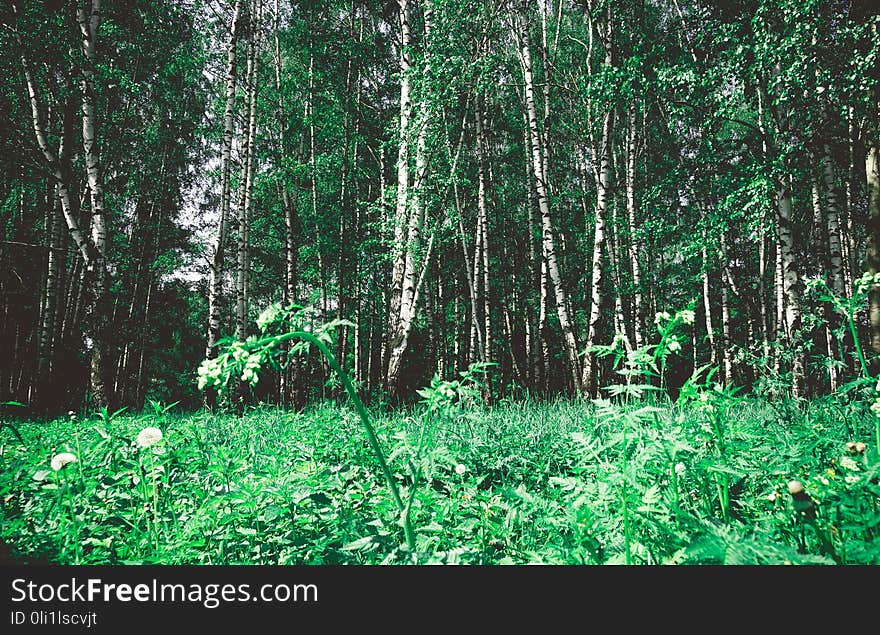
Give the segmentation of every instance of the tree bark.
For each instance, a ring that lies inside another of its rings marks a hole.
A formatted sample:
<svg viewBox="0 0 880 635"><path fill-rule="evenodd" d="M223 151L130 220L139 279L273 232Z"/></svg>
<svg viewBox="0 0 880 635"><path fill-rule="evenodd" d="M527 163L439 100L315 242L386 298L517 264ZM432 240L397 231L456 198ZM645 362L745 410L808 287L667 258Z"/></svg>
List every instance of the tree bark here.
<svg viewBox="0 0 880 635"><path fill-rule="evenodd" d="M869 225L867 235L866 260L868 273L874 275L880 272L880 143L876 134L868 146L866 156L865 168L868 197L868 211ZM870 342L871 349L875 356L880 356L880 285L874 284L870 290L869 304Z"/></svg>
<svg viewBox="0 0 880 635"><path fill-rule="evenodd" d="M431 72L432 5L429 1L424 8L425 44L420 101L419 128L417 132L415 155L415 171L412 188L405 190L403 200L398 191L398 207L403 206L403 216L406 220L405 241L403 247L403 275L400 281L401 289L398 315L392 333L386 382L390 393L395 394L399 393L401 367L416 313L420 286L428 267L430 247L433 243L433 235L424 256L422 252L422 234L425 222L425 209L422 193L427 173L427 132L429 125L428 82ZM401 0L401 32L409 33L404 8L405 0ZM409 176L407 168L405 175L401 171L401 165L406 157L400 156L398 166L398 179ZM404 128L403 95L401 101L401 130ZM401 94L405 82L402 73ZM403 144L403 132L401 132L401 144ZM407 100L410 91L407 86ZM403 62L400 71L404 72Z"/></svg>
<svg viewBox="0 0 880 635"><path fill-rule="evenodd" d="M544 158L546 154L538 128L533 85L531 56L527 23L523 20L518 33L521 63L524 80L525 99L529 126L533 173L538 204L541 216L542 236L542 246L548 274L555 294L557 314L563 334L573 385L576 391L581 391L581 381L578 357L578 349L573 327L568 310L568 295L563 285L555 248L555 232L551 217L545 180Z"/></svg>
<svg viewBox="0 0 880 635"><path fill-rule="evenodd" d="M401 307L403 284L407 247L406 240L409 215L408 200L409 178L409 154L410 121L412 114L411 91L411 56L412 38L409 19L409 0L398 0L399 24L401 39L399 61L400 79L399 116L396 201L392 249L394 255L391 274L387 330L386 357L383 361L386 371L385 378L386 388L391 389L389 380L392 351L392 341L397 330Z"/></svg>
<svg viewBox="0 0 880 635"><path fill-rule="evenodd" d="M717 348L711 308L712 304L710 294L711 290L710 275L710 265L706 248L705 243L701 250L703 267L702 278L702 297L704 305L704 312L705 326L710 353L709 359L708 363L714 365L717 363Z"/></svg>
<svg viewBox="0 0 880 635"><path fill-rule="evenodd" d="M101 12L101 0L91 0L91 6L88 10L82 3L77 6L77 19L83 39L81 46L84 58L81 83L82 101L82 136L91 209L91 240L94 247L94 258L90 268L93 277L91 301L89 305L89 318L87 340L91 340L90 373L92 391L96 406L110 408L114 401L109 371L112 366L109 342L110 332L109 278L107 256L107 229L102 170L97 142L97 125L94 101L94 81L95 51Z"/></svg>
<svg viewBox="0 0 880 635"><path fill-rule="evenodd" d="M208 286L208 329L205 355L208 360L217 356L217 342L220 336L220 305L222 297L222 291L224 263L224 254L228 231L231 197L231 187L230 183L232 160L232 148L234 132L235 96L237 80L237 56L238 28L241 0L235 0L230 27L229 41L227 48L223 141L221 153L221 205L219 222L211 256Z"/></svg>
<svg viewBox="0 0 880 635"><path fill-rule="evenodd" d="M608 208L611 171L610 159L613 111L609 109L604 118L600 146L593 154L598 157L597 199L595 211L595 225L591 268L590 299L590 313L588 326L587 347L593 346L596 342L601 314L602 292L603 255ZM597 389L595 374L596 355L588 352L584 360L583 379L583 389L589 396L595 396ZM610 54L606 59L606 64L610 64Z"/></svg>
<svg viewBox="0 0 880 635"><path fill-rule="evenodd" d="M728 383L733 381L734 375L732 348L732 328L728 285L725 279L728 276L722 275L721 286L722 328L721 348L723 364L721 375L722 382ZM727 252L726 241L723 230L720 237L720 247L722 262L722 273L728 273L728 266L729 260Z"/></svg>
<svg viewBox="0 0 880 635"><path fill-rule="evenodd" d="M249 19L249 36L247 66L247 128L245 138L242 177L242 189L240 193L237 270L236 308L235 315L235 336L238 341L243 341L247 338L249 296L250 242L250 221L252 201L256 127L256 102L259 59L257 52L261 1L254 0L254 5L251 9Z"/></svg>
<svg viewBox="0 0 880 635"><path fill-rule="evenodd" d="M479 262L481 283L482 287L481 310L483 318L484 361L489 362L493 360L492 337L492 324L490 307L489 232L486 192L487 185L486 152L486 145L484 123L484 113L481 105L481 101L478 97L475 110L478 157L478 234L481 240L480 249L481 257Z"/></svg>
<svg viewBox="0 0 880 635"><path fill-rule="evenodd" d="M847 296L844 278L844 267L839 218L839 205L830 145L826 140L823 144L820 160L821 175L825 189L825 216L827 223L827 238L830 285L835 294L841 297Z"/></svg>
<svg viewBox="0 0 880 635"><path fill-rule="evenodd" d="M636 212L636 189L635 185L636 177L637 140L636 129L636 106L632 105L629 109L629 118L627 132L626 167L626 200L628 231L628 250L634 290L633 320L634 324L634 340L637 348L641 348L644 343L644 337L646 330L642 293L642 278L638 246L635 239L637 227Z"/></svg>
<svg viewBox="0 0 880 635"><path fill-rule="evenodd" d="M803 377L803 355L795 348L800 334L800 293L798 288L799 278L795 264L796 260L793 234L791 225L792 221L792 200L790 176L785 176L777 186L777 220L778 242L777 248L781 265L782 290L785 298L784 325L785 342L793 347L792 376L792 396L796 397L800 395L800 384Z"/></svg>

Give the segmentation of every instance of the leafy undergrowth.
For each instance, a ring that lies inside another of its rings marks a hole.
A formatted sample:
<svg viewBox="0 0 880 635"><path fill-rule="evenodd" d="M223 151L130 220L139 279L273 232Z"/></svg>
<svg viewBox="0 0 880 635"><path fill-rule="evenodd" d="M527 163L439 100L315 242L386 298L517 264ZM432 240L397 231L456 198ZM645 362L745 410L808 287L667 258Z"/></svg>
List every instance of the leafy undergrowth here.
<svg viewBox="0 0 880 635"><path fill-rule="evenodd" d="M686 564L880 564L880 462L872 442L874 416L862 402L830 398L807 403L698 398L655 407L644 401L625 406L608 401L502 402L494 407L416 408L391 414L373 413L375 426L400 489L407 500L418 553L407 550L398 511L352 408L326 404L298 414L277 409L252 409L242 417L204 413L184 415L157 408L152 415L76 417L16 425L24 444L6 429L0 430L0 537L7 557L17 561L98 564L144 563L267 564L411 563ZM77 459L64 465L63 452Z"/></svg>

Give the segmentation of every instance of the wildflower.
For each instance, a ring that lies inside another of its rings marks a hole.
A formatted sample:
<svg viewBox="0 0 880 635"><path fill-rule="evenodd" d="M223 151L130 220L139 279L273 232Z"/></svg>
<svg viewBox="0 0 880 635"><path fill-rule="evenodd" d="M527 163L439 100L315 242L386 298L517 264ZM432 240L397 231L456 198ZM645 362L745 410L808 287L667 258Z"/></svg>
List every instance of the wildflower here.
<svg viewBox="0 0 880 635"><path fill-rule="evenodd" d="M866 448L866 444L862 442L848 442L846 445L847 450L852 454L862 454Z"/></svg>
<svg viewBox="0 0 880 635"><path fill-rule="evenodd" d="M249 355L246 359L244 368L241 375L242 381L247 381L254 385L259 381L259 373L261 366L262 360L259 353L255 353Z"/></svg>
<svg viewBox="0 0 880 635"><path fill-rule="evenodd" d="M686 469L686 468L684 464L685 463L679 462L674 467L675 474L680 476L684 474Z"/></svg>
<svg viewBox="0 0 880 635"><path fill-rule="evenodd" d="M860 469L858 465L854 460L849 457L842 457L840 460L840 465L848 470L857 471Z"/></svg>
<svg viewBox="0 0 880 635"><path fill-rule="evenodd" d="M684 324L694 324L695 320L695 312L692 310L682 310L679 314Z"/></svg>
<svg viewBox="0 0 880 635"><path fill-rule="evenodd" d="M464 475L467 470L466 466L463 464L457 464L454 469L456 474L460 476Z"/></svg>
<svg viewBox="0 0 880 635"><path fill-rule="evenodd" d="M231 344L230 349L233 358L237 363L246 359L249 355L249 353L242 342L236 341Z"/></svg>
<svg viewBox="0 0 880 635"><path fill-rule="evenodd" d="M669 341L668 350L671 352L677 352L681 350L681 343L677 339L673 338Z"/></svg>
<svg viewBox="0 0 880 635"><path fill-rule="evenodd" d="M70 463L76 462L77 460L76 456L67 452L63 452L55 455L51 460L51 466L54 471L58 471L60 470Z"/></svg>
<svg viewBox="0 0 880 635"><path fill-rule="evenodd" d="M778 497L778 495L776 491L772 491L767 497L768 502L775 502Z"/></svg>
<svg viewBox="0 0 880 635"><path fill-rule="evenodd" d="M278 320L281 314L281 306L277 303L275 303L270 305L260 313L257 319L257 325L261 331L265 331L269 325Z"/></svg>
<svg viewBox="0 0 880 635"><path fill-rule="evenodd" d="M136 441L138 447L144 448L148 448L163 439L162 431L155 427L146 427L138 435Z"/></svg>
<svg viewBox="0 0 880 635"><path fill-rule="evenodd" d="M858 482L860 479L858 476L854 475L849 475L845 477L845 479L846 483L851 484Z"/></svg>
<svg viewBox="0 0 880 635"><path fill-rule="evenodd" d="M660 324L661 321L666 320L670 320L671 318L670 314L665 311L656 313L654 321L655 324Z"/></svg>
<svg viewBox="0 0 880 635"><path fill-rule="evenodd" d="M198 386L201 391L206 385L219 386L222 382L220 378L223 370L219 359L204 359L201 363L198 369Z"/></svg>
<svg viewBox="0 0 880 635"><path fill-rule="evenodd" d="M790 480L787 485L789 493L793 496L797 496L803 494L804 490L803 486L801 482L796 480Z"/></svg>

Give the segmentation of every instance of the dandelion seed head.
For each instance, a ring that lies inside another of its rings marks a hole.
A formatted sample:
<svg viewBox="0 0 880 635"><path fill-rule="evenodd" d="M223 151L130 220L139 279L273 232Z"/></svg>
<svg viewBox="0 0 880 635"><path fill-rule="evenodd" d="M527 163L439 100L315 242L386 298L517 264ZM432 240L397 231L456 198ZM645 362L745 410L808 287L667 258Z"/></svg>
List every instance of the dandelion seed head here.
<svg viewBox="0 0 880 635"><path fill-rule="evenodd" d="M76 456L71 453L65 452L56 454L52 459L50 463L53 470L57 472L69 464L77 461Z"/></svg>
<svg viewBox="0 0 880 635"><path fill-rule="evenodd" d="M463 464L457 464L454 469L455 469L455 473L459 475L459 476L464 475L467 470L467 467Z"/></svg>
<svg viewBox="0 0 880 635"><path fill-rule="evenodd" d="M160 441L163 437L161 430L155 427L146 427L138 435L136 441L137 446L143 448L148 448Z"/></svg>

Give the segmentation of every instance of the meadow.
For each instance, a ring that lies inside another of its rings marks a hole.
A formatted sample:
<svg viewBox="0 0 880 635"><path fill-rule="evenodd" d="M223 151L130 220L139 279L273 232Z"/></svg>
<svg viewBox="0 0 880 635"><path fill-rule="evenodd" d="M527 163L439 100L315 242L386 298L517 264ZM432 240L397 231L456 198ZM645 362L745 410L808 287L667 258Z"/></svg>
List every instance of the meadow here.
<svg viewBox="0 0 880 635"><path fill-rule="evenodd" d="M405 503L414 549L409 547L402 517L354 409L342 402L316 404L299 413L270 407L251 407L242 415L206 412L182 413L157 403L143 414L73 414L48 422L18 422L0 429L0 536L6 561L75 564L430 564L880 564L880 467L875 446L877 419L857 390L810 401L741 397L710 383L688 382L675 402L659 394L627 399L481 402L478 378L466 372L458 382L434 382L417 406L391 411L371 408L369 415L388 467Z"/></svg>

